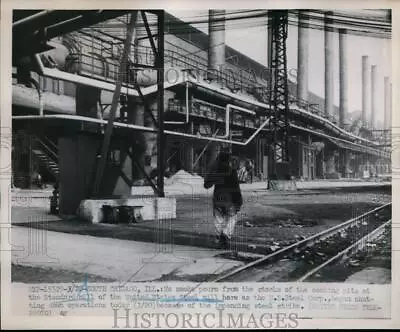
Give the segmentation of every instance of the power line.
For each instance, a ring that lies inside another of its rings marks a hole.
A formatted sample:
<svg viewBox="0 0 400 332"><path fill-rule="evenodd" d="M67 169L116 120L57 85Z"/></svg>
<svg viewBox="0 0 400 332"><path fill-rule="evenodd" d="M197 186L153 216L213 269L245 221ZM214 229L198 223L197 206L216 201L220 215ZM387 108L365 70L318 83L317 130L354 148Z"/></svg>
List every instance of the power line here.
<svg viewBox="0 0 400 332"><path fill-rule="evenodd" d="M252 12L252 15L248 15L235 17L235 22L228 28L233 29L256 29L261 28L266 30L268 26L268 20L263 20L240 23L238 21L239 19L258 18L267 18L267 11L254 10L252 11L237 11L238 14ZM289 20L289 25L298 27L302 27L317 30L325 30L327 29L325 16L322 17L311 14L306 14L302 12L303 17L310 19L313 19L314 22L299 23L298 16L298 11L290 11ZM364 25L358 24L356 21L352 22L347 20L348 27L346 29L347 33L362 36L370 36L388 38L388 34L368 31L370 30L363 30ZM204 32L190 26L190 22L178 22L171 25L180 26L180 29L176 29L172 31L168 29L169 34L177 35L177 36L189 33L196 33L203 34ZM329 16L330 21L328 27L329 31L339 31L340 27L334 27L331 22L335 22L334 14ZM190 55L194 55L203 51L209 50L209 46L192 52L185 53L185 56ZM111 38L114 38L121 41L124 39L102 31L96 30L96 32L104 34ZM352 23L359 28L355 29L349 28ZM117 28L112 23L108 28ZM213 46L216 47L225 44L224 42ZM207 15L197 15L197 17L204 17ZM104 25L96 25L96 27L104 27ZM319 11L315 11L319 14L325 12ZM232 20L229 17L224 20ZM208 24L208 20L203 22ZM345 23L342 19L341 23ZM197 25L200 21L196 21Z"/></svg>
<svg viewBox="0 0 400 332"><path fill-rule="evenodd" d="M298 18L298 11L289 11L289 24L293 26L298 26L318 30L328 30L337 32L340 29L346 29L348 34L361 35L384 38L391 38L391 24L386 22L383 24L382 20L368 19L361 19L356 17L346 16L341 14L328 16L329 24L327 24L325 16L320 16L325 12L319 11L302 12L303 17L310 21L305 24L296 22ZM225 21L230 30L239 29L248 29L268 26L267 11L255 10L249 15L230 16L213 19L211 22ZM201 20L192 20L179 22L168 22L168 31L176 35L188 33L195 33L198 29L192 25L208 27L209 18ZM96 26L106 29L114 29L118 27L115 23L104 23ZM234 14L250 13L250 11L239 11ZM141 24L136 27L140 30L145 26ZM149 22L149 26L154 26L155 22ZM196 17L204 17L207 15L197 15ZM245 20L253 19L249 22ZM257 18L262 20L256 20Z"/></svg>

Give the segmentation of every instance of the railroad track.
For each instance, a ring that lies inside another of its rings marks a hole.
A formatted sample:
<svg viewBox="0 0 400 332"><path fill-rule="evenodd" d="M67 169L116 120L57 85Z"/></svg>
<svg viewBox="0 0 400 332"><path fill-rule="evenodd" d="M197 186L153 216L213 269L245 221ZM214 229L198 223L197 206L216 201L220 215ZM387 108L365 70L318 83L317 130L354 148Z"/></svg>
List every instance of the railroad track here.
<svg viewBox="0 0 400 332"><path fill-rule="evenodd" d="M345 257L350 256L362 248L369 242L381 235L391 222L391 209L392 203L387 203L363 214L288 246L277 251L271 254L267 255L217 277L213 282L258 281L293 281L304 282L327 266Z"/></svg>

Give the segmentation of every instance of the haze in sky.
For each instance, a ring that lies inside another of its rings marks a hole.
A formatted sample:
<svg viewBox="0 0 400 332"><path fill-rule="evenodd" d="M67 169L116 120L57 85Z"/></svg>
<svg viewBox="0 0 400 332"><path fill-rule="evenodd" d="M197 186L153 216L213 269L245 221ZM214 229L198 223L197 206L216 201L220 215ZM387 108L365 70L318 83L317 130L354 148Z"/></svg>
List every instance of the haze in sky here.
<svg viewBox="0 0 400 332"><path fill-rule="evenodd" d="M348 102L349 112L360 111L362 102L361 97L362 55L369 55L369 65L377 65L377 102L378 110L375 117L377 122L383 123L384 113L384 77L389 76L391 81L391 39L366 37L348 34L347 38L348 50ZM267 19L263 17L247 19L226 21L226 44L264 65L267 65ZM324 30L309 29L309 35L309 90L324 98ZM192 25L208 35L208 10L182 11L170 10L168 12L186 22L203 22ZM290 24L288 31L287 50L288 68L297 69L297 53L298 27ZM334 82L335 93L334 91L335 104L339 106L339 40L338 33L334 33L334 71L335 75ZM367 112L369 119L371 109L369 104ZM370 105L370 95L367 101Z"/></svg>

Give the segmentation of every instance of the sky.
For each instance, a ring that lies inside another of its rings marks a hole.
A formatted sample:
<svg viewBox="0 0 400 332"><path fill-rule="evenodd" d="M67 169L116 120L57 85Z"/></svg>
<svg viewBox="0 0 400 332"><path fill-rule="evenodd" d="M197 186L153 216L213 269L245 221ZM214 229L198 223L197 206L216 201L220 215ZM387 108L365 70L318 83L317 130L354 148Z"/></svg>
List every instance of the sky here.
<svg viewBox="0 0 400 332"><path fill-rule="evenodd" d="M348 77L348 104L349 112L360 111L362 102L361 93L362 59L363 54L369 56L369 65L377 65L377 113L375 118L379 122L383 122L384 95L383 91L384 77L388 75L391 83L391 40L353 35L347 35ZM267 29L264 18L253 18L237 21L227 21L226 26L226 44L257 61L267 66ZM308 29L309 35L309 90L322 97L324 96L324 31ZM288 30L287 51L288 68L297 69L297 45L298 27L290 25ZM169 10L169 13L186 22L207 20L208 10L184 11ZM339 106L339 40L338 33L334 33L334 70L335 76L334 83L335 93L334 91L335 104ZM194 26L205 33L208 33L208 23L194 24ZM367 117L370 117L370 106L369 104Z"/></svg>

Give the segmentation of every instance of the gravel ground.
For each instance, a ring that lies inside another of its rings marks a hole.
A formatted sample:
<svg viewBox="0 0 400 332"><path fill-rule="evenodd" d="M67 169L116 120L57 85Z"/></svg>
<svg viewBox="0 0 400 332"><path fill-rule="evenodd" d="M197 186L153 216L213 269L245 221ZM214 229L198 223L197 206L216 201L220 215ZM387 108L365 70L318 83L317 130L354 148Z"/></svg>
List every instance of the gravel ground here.
<svg viewBox="0 0 400 332"><path fill-rule="evenodd" d="M363 188L338 188L303 190L295 192L243 191L244 203L236 229L235 237L239 238L249 244L265 245L275 251L300 239L317 233L321 231L355 217L385 203L391 202L391 189L383 187L367 187ZM47 229L55 231L63 238L66 237L59 232L68 233L89 234L96 237L86 245L99 242L99 236L115 243L114 238L132 240L127 242L145 245L143 241L154 242L154 234L164 226L152 221L147 221L140 224L126 225L107 225L103 224L87 225L71 220L64 221L47 221ZM212 209L212 199L210 195L188 195L177 197L177 219L171 220L169 224L165 225L171 231L175 242L178 231L196 234L211 236L214 232ZM62 265L50 270L43 267L24 267L16 265L13 268L13 280L29 282L33 281L52 282L83 280L83 275L70 271ZM35 218L29 217L30 208L14 207L14 216L20 216L21 220L36 225L40 219L40 213L35 210ZM112 280L119 273L107 275L93 271L88 274L93 281L100 280ZM192 276L192 280L201 280L209 275L200 270ZM188 244L197 249L209 246L204 240L199 242ZM129 238L132 232L139 234L139 238ZM343 281L351 275L341 272ZM142 238L147 233L151 235L147 240ZM165 279L174 278L165 272ZM358 266L353 272L361 271L362 267ZM336 272L331 272L327 274L333 278ZM86 248L80 252L85 252L84 257L88 256ZM347 267L342 267L343 271L347 272ZM79 239L83 235L74 235ZM22 220L24 215L27 220Z"/></svg>
<svg viewBox="0 0 400 332"><path fill-rule="evenodd" d="M12 264L11 267L12 282L35 283L64 283L81 282L86 279L89 282L111 282L115 279L105 278L100 276L89 274L81 273L69 270L58 269L39 267L24 266L15 264Z"/></svg>
<svg viewBox="0 0 400 332"><path fill-rule="evenodd" d="M255 242L272 243L278 241L289 242L302 236L307 237L347 220L358 216L385 203L391 202L391 194L382 189L364 188L345 189L304 191L297 193L243 192L244 204L239 216L239 220L236 229L236 235ZM203 196L196 196L193 201L190 197L182 197L177 199L177 219L172 221L173 229L211 234L214 230L211 202L211 197Z"/></svg>
<svg viewBox="0 0 400 332"><path fill-rule="evenodd" d="M392 250L391 241L391 229L389 226L382 235L373 241L367 244L365 248L343 262L337 263L324 269L309 281L322 282L339 282L362 283L369 283L386 284L391 282L391 248Z"/></svg>

